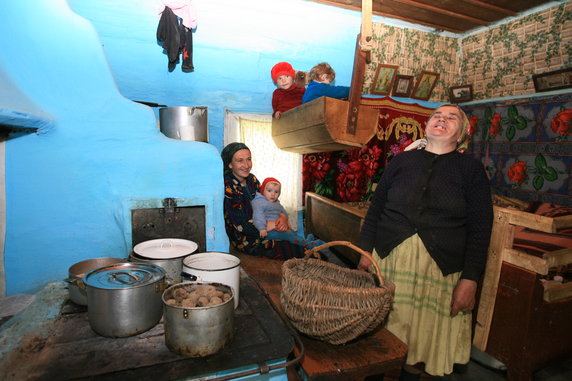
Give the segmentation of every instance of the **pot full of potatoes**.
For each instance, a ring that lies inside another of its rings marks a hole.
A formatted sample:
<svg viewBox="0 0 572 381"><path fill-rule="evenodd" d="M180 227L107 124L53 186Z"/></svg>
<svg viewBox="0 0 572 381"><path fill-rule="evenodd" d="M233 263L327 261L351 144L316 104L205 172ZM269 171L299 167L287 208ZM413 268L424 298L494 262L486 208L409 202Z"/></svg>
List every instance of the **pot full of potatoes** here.
<svg viewBox="0 0 572 381"><path fill-rule="evenodd" d="M232 287L220 283L196 282L182 282L171 286L164 291L162 297L164 309L163 313L166 346L173 352L190 357L201 357L213 354L219 351L234 338L234 293Z"/></svg>

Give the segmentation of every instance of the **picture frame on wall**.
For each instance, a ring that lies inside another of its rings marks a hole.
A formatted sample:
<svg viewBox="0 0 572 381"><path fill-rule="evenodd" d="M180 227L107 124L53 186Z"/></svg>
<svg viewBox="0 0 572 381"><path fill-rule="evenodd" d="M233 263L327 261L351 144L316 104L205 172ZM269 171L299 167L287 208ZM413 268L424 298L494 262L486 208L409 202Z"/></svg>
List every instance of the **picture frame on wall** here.
<svg viewBox="0 0 572 381"><path fill-rule="evenodd" d="M468 102L473 99L473 89L471 84L466 85L454 86L449 88L450 103L457 103Z"/></svg>
<svg viewBox="0 0 572 381"><path fill-rule="evenodd" d="M382 64L378 64L374 80L371 86L370 93L378 95L389 95L392 89L397 73L399 66L395 65Z"/></svg>
<svg viewBox="0 0 572 381"><path fill-rule="evenodd" d="M433 90L436 85L440 75L439 73L426 71L421 71L417 81L410 97L414 99L424 100L428 100L430 97Z"/></svg>
<svg viewBox="0 0 572 381"><path fill-rule="evenodd" d="M541 92L550 91L569 88L572 87L572 68L568 68L534 75L532 76L536 93L537 92Z"/></svg>
<svg viewBox="0 0 572 381"><path fill-rule="evenodd" d="M392 95L398 97L409 97L411 93L412 87L413 89L414 76L410 75L403 75L397 74L395 81L392 91Z"/></svg>

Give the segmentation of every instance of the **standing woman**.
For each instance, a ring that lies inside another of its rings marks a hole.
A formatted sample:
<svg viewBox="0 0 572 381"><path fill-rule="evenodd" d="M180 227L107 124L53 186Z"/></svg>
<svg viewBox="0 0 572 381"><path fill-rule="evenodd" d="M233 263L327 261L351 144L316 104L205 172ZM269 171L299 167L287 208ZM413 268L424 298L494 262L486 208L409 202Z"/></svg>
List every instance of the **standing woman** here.
<svg viewBox="0 0 572 381"><path fill-rule="evenodd" d="M304 247L285 241L281 241L261 239L259 230L253 225L253 212L251 203L256 193L260 191L260 184L257 178L251 173L252 165L251 150L243 143L235 142L227 145L221 153L224 169L225 196L224 201L224 214L226 231L232 245L240 251L252 255L284 260L296 257L304 257ZM286 215L281 215L277 221L275 229L279 231L286 231L288 227L288 221Z"/></svg>
<svg viewBox="0 0 572 381"><path fill-rule="evenodd" d="M470 358L471 336L471 312L475 305L477 283L485 267L492 225L493 214L489 182L481 162L458 151L466 148L468 142L467 129L469 122L464 112L456 105L445 105L438 108L428 120L426 128L426 146L421 149L406 151L396 156L388 165L377 188L361 229L360 244L363 249L371 251L383 274L397 285L393 307L387 318L387 328L408 345L408 355L400 380L419 380L422 368L428 375L441 376L452 373L455 364L467 364ZM357 268L369 271L372 262L362 257Z"/></svg>

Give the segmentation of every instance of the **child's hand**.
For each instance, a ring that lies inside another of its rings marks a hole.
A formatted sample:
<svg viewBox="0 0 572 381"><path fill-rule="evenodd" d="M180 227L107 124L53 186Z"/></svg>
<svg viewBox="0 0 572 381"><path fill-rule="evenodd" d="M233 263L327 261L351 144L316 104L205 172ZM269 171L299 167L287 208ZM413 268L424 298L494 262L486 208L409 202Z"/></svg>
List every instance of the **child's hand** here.
<svg viewBox="0 0 572 381"><path fill-rule="evenodd" d="M261 230L260 232L260 236L261 238L265 238L268 234L267 230Z"/></svg>
<svg viewBox="0 0 572 381"><path fill-rule="evenodd" d="M275 120L276 119L280 119L282 113L280 111L276 111L274 115Z"/></svg>

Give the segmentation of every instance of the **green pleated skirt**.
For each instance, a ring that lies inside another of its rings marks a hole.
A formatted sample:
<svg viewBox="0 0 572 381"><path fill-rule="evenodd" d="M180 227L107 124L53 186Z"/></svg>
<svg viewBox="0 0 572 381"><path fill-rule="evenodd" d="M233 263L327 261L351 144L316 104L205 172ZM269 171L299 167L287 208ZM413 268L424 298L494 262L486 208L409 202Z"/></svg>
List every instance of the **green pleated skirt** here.
<svg viewBox="0 0 572 381"><path fill-rule="evenodd" d="M386 328L409 346L406 364L413 365L420 363L425 363L425 372L435 376L441 376L452 373L454 363L465 364L470 360L471 334L471 313L459 313L454 318L450 316L452 293L460 277L460 272L444 276L439 268L427 251L417 233L403 242L391 252L389 256L381 260L374 249L373 256L379 265L383 276L394 282L396 286L393 307L386 320Z"/></svg>

